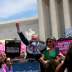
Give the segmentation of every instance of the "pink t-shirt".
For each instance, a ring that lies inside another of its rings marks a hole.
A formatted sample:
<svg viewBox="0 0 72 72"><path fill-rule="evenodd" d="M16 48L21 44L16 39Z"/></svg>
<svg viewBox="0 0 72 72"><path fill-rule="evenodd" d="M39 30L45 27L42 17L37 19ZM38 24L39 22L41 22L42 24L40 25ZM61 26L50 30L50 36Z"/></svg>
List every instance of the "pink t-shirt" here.
<svg viewBox="0 0 72 72"><path fill-rule="evenodd" d="M3 64L2 66L3 72L13 72L12 67L11 70L8 70L8 68L6 64Z"/></svg>
<svg viewBox="0 0 72 72"><path fill-rule="evenodd" d="M6 72L6 64L3 64L2 67L4 72Z"/></svg>

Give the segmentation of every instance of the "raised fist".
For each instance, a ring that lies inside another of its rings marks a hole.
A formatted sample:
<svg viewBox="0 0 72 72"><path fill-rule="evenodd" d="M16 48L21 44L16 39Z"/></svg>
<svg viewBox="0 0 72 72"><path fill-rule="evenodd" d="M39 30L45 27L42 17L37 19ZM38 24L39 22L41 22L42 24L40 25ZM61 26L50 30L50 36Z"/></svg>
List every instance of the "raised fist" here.
<svg viewBox="0 0 72 72"><path fill-rule="evenodd" d="M19 23L17 22L16 24L17 32L20 32Z"/></svg>

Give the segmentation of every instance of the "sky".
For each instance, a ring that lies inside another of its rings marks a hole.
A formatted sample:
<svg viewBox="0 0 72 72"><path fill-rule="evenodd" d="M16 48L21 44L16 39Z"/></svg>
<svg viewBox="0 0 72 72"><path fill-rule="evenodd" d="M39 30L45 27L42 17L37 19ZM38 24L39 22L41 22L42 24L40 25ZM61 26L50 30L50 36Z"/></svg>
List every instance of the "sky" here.
<svg viewBox="0 0 72 72"><path fill-rule="evenodd" d="M12 20L18 19L29 18L30 17L37 16L37 0L0 0L0 22Z"/></svg>

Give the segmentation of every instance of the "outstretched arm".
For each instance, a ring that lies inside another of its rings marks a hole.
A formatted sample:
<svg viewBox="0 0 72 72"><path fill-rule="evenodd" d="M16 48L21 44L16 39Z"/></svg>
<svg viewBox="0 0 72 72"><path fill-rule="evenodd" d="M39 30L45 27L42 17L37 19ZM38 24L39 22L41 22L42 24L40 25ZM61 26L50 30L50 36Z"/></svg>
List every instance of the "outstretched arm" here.
<svg viewBox="0 0 72 72"><path fill-rule="evenodd" d="M22 41L25 45L29 45L29 41L28 40L23 34L20 30L19 23L16 23L16 28L19 36Z"/></svg>
<svg viewBox="0 0 72 72"><path fill-rule="evenodd" d="M20 28L19 23L16 23L16 28L18 33L20 33Z"/></svg>

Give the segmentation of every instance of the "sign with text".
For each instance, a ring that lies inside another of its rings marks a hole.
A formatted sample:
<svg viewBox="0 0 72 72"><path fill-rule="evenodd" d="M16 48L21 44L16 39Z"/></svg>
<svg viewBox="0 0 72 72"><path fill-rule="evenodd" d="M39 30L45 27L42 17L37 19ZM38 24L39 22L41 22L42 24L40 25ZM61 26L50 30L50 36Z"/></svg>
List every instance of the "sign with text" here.
<svg viewBox="0 0 72 72"><path fill-rule="evenodd" d="M5 43L5 52L8 57L15 57L20 55L20 44L21 46L20 41L16 40L6 40Z"/></svg>
<svg viewBox="0 0 72 72"><path fill-rule="evenodd" d="M39 62L35 61L32 62L28 61L24 63L17 63L13 64L13 72L40 72L40 66Z"/></svg>
<svg viewBox="0 0 72 72"><path fill-rule="evenodd" d="M72 43L72 40L61 40L63 41L58 41L56 47L60 48L59 49L59 51L60 51L65 54L66 54L69 48L70 43Z"/></svg>

